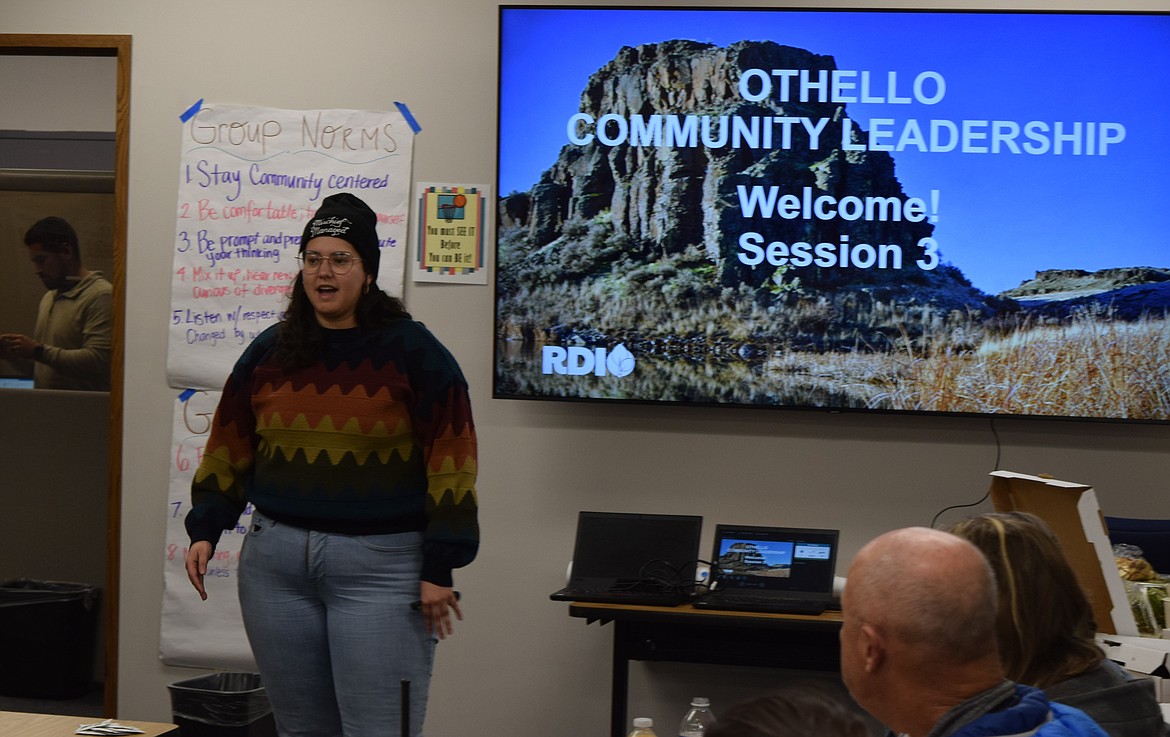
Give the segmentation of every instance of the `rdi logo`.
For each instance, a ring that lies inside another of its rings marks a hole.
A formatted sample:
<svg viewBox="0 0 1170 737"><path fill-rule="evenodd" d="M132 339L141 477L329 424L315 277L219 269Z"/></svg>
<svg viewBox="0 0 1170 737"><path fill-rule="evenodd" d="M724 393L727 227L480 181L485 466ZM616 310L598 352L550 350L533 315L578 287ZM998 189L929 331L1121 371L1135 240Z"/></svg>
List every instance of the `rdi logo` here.
<svg viewBox="0 0 1170 737"><path fill-rule="evenodd" d="M599 377L609 375L624 377L633 372L636 362L634 355L623 344L619 344L607 353L606 348L599 348L547 346L542 347L542 374L583 375L591 373Z"/></svg>

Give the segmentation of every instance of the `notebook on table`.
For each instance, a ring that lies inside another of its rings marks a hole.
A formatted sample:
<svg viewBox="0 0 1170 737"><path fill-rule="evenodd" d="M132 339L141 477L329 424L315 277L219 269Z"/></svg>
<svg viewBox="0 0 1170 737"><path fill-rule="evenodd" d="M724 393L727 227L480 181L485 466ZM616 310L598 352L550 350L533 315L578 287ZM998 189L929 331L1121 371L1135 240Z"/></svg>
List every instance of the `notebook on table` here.
<svg viewBox="0 0 1170 737"><path fill-rule="evenodd" d="M757 526L716 525L710 579L713 590L694 601L695 608L803 614L819 614L826 610L832 601L839 532L835 530Z"/></svg>
<svg viewBox="0 0 1170 737"><path fill-rule="evenodd" d="M664 606L675 606L690 600L693 594L702 523L701 516L581 511L579 515L570 576L566 586L550 595L553 600Z"/></svg>

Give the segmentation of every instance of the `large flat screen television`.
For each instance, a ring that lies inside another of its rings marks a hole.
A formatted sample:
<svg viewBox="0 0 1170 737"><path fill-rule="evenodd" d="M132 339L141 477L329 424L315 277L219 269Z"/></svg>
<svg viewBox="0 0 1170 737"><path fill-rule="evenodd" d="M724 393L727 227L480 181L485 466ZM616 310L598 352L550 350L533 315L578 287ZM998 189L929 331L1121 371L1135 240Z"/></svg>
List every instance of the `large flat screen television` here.
<svg viewBox="0 0 1170 737"><path fill-rule="evenodd" d="M494 397L1142 421L1170 421L1170 180L1165 163L1170 129L1170 14L1136 12L1022 12L501 6L499 13L498 185Z"/></svg>

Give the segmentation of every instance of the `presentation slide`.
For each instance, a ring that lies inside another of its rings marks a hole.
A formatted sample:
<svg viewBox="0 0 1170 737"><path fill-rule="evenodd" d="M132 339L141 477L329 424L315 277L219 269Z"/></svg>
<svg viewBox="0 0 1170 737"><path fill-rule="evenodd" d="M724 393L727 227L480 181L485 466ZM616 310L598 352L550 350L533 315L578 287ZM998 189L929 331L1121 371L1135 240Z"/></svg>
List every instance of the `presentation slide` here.
<svg viewBox="0 0 1170 737"><path fill-rule="evenodd" d="M619 401L1153 421L1170 420L1170 253L1161 236L1170 185L1161 171L1162 129L1170 114L1170 14L529 7L500 9L498 181L494 395L503 398Z"/></svg>

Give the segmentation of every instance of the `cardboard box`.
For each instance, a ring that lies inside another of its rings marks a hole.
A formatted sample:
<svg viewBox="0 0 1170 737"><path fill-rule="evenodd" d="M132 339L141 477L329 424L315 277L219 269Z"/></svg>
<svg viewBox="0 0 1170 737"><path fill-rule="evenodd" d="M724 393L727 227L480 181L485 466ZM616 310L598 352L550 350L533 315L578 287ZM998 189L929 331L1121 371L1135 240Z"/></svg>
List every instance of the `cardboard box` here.
<svg viewBox="0 0 1170 737"><path fill-rule="evenodd" d="M1104 651L1107 657L1128 670L1145 675L1155 675L1161 677L1170 676L1170 672L1167 668L1170 661L1170 640L1144 637L1115 635L1099 633L1095 636L1098 643Z"/></svg>
<svg viewBox="0 0 1170 737"><path fill-rule="evenodd" d="M1154 682L1157 701L1164 703L1170 702L1170 640L1157 638L1124 636L1120 635L1098 634L1096 640L1108 658L1137 676L1150 678Z"/></svg>
<svg viewBox="0 0 1170 737"><path fill-rule="evenodd" d="M1103 633L1137 637L1139 633L1125 590L1123 581L1118 571L1095 492L1090 486L1006 471L993 471L990 495L995 511L1022 511L1032 513L1044 520L1053 530L1091 603L1098 630Z"/></svg>

